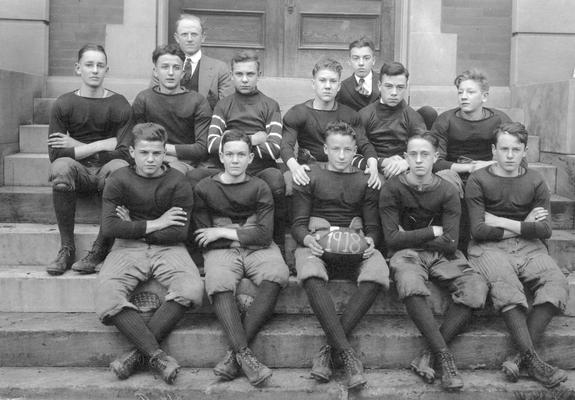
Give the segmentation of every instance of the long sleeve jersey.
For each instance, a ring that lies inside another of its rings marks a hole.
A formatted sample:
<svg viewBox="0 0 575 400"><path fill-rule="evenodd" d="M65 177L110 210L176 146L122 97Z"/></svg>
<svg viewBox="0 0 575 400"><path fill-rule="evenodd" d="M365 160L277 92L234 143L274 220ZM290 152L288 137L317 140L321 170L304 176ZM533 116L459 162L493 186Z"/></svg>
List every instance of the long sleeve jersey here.
<svg viewBox="0 0 575 400"><path fill-rule="evenodd" d="M381 232L377 207L379 191L368 187L367 183L368 177L360 170L356 168L350 173L332 171L316 166L312 166L309 172L310 182L304 186L294 184L293 199L293 218L292 233L296 241L303 246L303 238L310 233L308 227L310 217L320 217L325 219L333 226L348 227L354 217L362 217L365 236L371 237L376 245L379 241Z"/></svg>
<svg viewBox="0 0 575 400"><path fill-rule="evenodd" d="M207 136L212 114L211 107L203 96L196 92L182 92L174 94L168 94L160 93L156 87L144 90L137 95L132 105L135 123L152 122L162 125L167 130L168 136L168 143L175 145L176 153L179 159L189 160L196 164L207 158Z"/></svg>
<svg viewBox="0 0 575 400"><path fill-rule="evenodd" d="M272 243L273 226L274 204L270 188L264 181L256 177L248 175L243 182L231 184L223 183L220 178L221 173L200 181L194 188L195 206L193 216L195 229L214 227L214 219L223 217L229 218L233 224L239 224L236 229L241 247L267 247ZM232 243L229 241L220 240L213 246L208 245L208 249L215 246L222 247L222 242Z"/></svg>
<svg viewBox="0 0 575 400"><path fill-rule="evenodd" d="M503 177L495 175L490 167L477 170L469 176L465 191L465 198L469 212L472 238L479 241L497 241L503 239L504 229L492 227L485 224L485 212L501 217L521 222L521 237L527 239L548 239L551 235L552 231L549 217L543 221L531 222L523 222L528 214L536 207L542 207L549 210L550 206L550 197L548 188L542 177L537 171L526 169L522 175L515 177Z"/></svg>
<svg viewBox="0 0 575 400"><path fill-rule="evenodd" d="M61 95L55 102L51 110L49 129L49 134L59 132L64 134L68 133L73 138L85 144L116 137L117 145L114 151L100 152L81 160L80 163L91 162L102 165L113 159L121 158L130 161L128 149L131 141L132 114L130 104L122 95L114 93L110 96L101 98L89 98L77 95L75 91ZM75 151L73 147L65 148L48 148L50 161L63 157L75 158Z"/></svg>
<svg viewBox="0 0 575 400"><path fill-rule="evenodd" d="M248 173L255 173L267 168L276 166L275 160L279 157L282 138L282 123L279 105L276 101L258 91L248 95L236 92L220 100L215 106L208 134L208 153L216 156L219 152L222 134L227 130L236 129L250 135L263 130L267 135L266 142L254 147L255 158L248 168Z"/></svg>
<svg viewBox="0 0 575 400"><path fill-rule="evenodd" d="M441 178L434 176L432 183L421 188L409 184L404 173L394 177L387 181L380 191L379 210L385 242L390 253L407 248L420 248L435 251L439 251L449 255L456 252L459 234L459 224L461 213L461 207L458 192L454 186ZM432 225L443 227L443 235L435 237Z"/></svg>
<svg viewBox="0 0 575 400"><path fill-rule="evenodd" d="M102 218L102 231L105 237L127 239L143 239L150 244L169 245L187 241L190 218L193 206L193 194L191 186L183 174L178 171L165 166L165 173L157 177L144 177L137 174L132 166L122 168L114 172L106 182L103 195ZM185 226L172 226L161 230L146 234L147 221L156 220L172 207L181 207L187 214L187 220ZM131 221L124 221L116 215L116 206L124 206L129 210Z"/></svg>

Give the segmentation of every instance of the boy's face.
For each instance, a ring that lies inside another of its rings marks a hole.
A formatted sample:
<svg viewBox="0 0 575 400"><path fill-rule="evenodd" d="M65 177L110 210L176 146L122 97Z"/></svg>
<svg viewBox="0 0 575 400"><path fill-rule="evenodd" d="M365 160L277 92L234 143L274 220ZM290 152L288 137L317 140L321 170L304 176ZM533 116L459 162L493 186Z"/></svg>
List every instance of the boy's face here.
<svg viewBox="0 0 575 400"><path fill-rule="evenodd" d="M102 86L105 77L108 71L108 68L105 55L102 52L94 50L89 50L84 52L80 60L75 65L76 72L81 78L84 84L92 88L97 88Z"/></svg>
<svg viewBox="0 0 575 400"><path fill-rule="evenodd" d="M192 19L185 19L180 21L174 34L174 38L182 50L187 56L191 56L201 49L202 43L206 40L199 21Z"/></svg>
<svg viewBox="0 0 575 400"><path fill-rule="evenodd" d="M501 169L510 175L514 175L519 169L521 162L526 155L526 146L520 142L518 138L509 134L499 134L496 145L492 145L493 158Z"/></svg>
<svg viewBox="0 0 575 400"><path fill-rule="evenodd" d="M403 75L396 75L392 76L384 75L380 77L379 87L381 100L383 104L393 107L397 106L403 99L407 88L407 80L406 76L402 74Z"/></svg>
<svg viewBox="0 0 575 400"><path fill-rule="evenodd" d="M183 72L183 62L177 55L165 54L158 58L154 67L154 74L157 78L161 89L168 91L173 91L179 88L181 79Z"/></svg>
<svg viewBox="0 0 575 400"><path fill-rule="evenodd" d="M237 92L244 94L251 94L257 90L257 85L259 77L258 65L256 61L248 61L246 62L233 63L232 70L232 80L235 88Z"/></svg>
<svg viewBox="0 0 575 400"><path fill-rule="evenodd" d="M375 58L372 50L369 46L356 48L356 46L350 50L350 63L354 69L354 73L357 77L361 78L365 78L369 73L372 69L375 62Z"/></svg>
<svg viewBox="0 0 575 400"><path fill-rule="evenodd" d="M165 156L165 145L160 141L156 141L138 140L134 145L129 147L130 155L134 160L137 174L144 177L154 177L162 174L162 166Z"/></svg>
<svg viewBox="0 0 575 400"><path fill-rule="evenodd" d="M458 93L459 105L462 111L466 113L472 113L482 108L483 104L487 99L488 93L486 92L482 92L479 83L473 80L465 80L460 83L458 89Z"/></svg>
<svg viewBox="0 0 575 400"><path fill-rule="evenodd" d="M224 166L225 172L234 177L240 176L244 174L252 160L253 160L254 154L250 152L250 148L246 142L239 140L224 143L220 156L220 160Z"/></svg>
<svg viewBox="0 0 575 400"><path fill-rule="evenodd" d="M426 140L417 138L409 141L405 155L405 157L409 165L410 172L416 176L421 178L432 175L432 168L438 157L438 153L433 147L431 143Z"/></svg>
<svg viewBox="0 0 575 400"><path fill-rule="evenodd" d="M315 98L322 101L327 103L333 101L340 87L340 77L338 73L334 71L327 69L320 69L316 74L312 81L312 85L314 89L315 94Z"/></svg>
<svg viewBox="0 0 575 400"><path fill-rule="evenodd" d="M331 134L326 138L326 142L324 145L324 152L328 158L328 169L335 171L344 172L350 167L354 156L355 156L357 147L355 138L349 135Z"/></svg>

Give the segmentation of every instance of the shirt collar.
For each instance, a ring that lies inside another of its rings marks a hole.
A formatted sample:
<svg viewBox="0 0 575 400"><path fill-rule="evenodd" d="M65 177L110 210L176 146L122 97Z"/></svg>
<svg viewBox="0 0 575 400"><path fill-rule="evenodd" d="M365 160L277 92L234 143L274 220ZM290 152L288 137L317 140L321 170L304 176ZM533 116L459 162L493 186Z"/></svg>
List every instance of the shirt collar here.
<svg viewBox="0 0 575 400"><path fill-rule="evenodd" d="M188 58L190 59L192 63L197 64L200 60L202 55L201 48L200 50L192 55L187 57Z"/></svg>
<svg viewBox="0 0 575 400"><path fill-rule="evenodd" d="M363 78L366 83L372 81L372 71L370 71L368 75ZM355 78L357 84L359 84L359 80L360 78L354 74L354 78Z"/></svg>

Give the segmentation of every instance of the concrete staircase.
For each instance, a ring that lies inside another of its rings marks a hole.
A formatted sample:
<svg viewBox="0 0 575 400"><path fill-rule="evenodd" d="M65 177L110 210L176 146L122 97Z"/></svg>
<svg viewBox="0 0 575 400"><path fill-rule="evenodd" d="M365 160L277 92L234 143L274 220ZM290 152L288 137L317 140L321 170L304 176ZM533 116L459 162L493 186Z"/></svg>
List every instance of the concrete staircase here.
<svg viewBox="0 0 575 400"><path fill-rule="evenodd" d="M130 346L114 328L101 325L94 313L93 298L96 276L80 276L70 272L60 277L48 277L44 267L57 253L59 241L48 180L48 161L46 153L47 118L54 97L75 87L75 80L51 77L48 82L48 99L35 99L34 124L20 127L20 153L5 158L5 186L0 188L0 327L0 398L68 399L385 399L511 399L540 393L544 388L526 379L511 385L497 370L511 347L503 322L489 309L477 313L469 330L451 344L467 385L462 393L444 393L438 385L425 384L405 369L423 347L424 342L398 300L394 289L382 294L353 335L352 342L367 367L368 387L358 392L346 392L341 374L330 384L318 384L308 377L311 359L323 342L323 333L309 306L304 292L292 278L276 305L276 314L255 339L253 348L262 361L274 369L274 376L265 388L253 389L244 378L229 382L218 382L210 370L226 351L226 342L207 299L201 308L190 311L163 345L185 366L175 385L170 387L148 373L139 373L126 381L117 381L106 368L110 361ZM571 292L566 315L554 319L544 339L542 356L556 366L574 370L575 321L575 273L569 277ZM554 234L549 243L550 252L568 275L575 270L574 200L553 194L552 207ZM76 234L77 256L82 258L96 236L100 205L97 198L81 198L78 204ZM268 78L261 81L261 90L279 100L284 112L292 105L312 96L309 80L283 80ZM412 104L432 104L442 111L453 103L454 94L443 88L412 87ZM556 191L556 167L538 163L537 137L531 137L529 161L543 173L552 193ZM355 288L351 282L335 281L328 285L340 312ZM491 106L505 109L518 120L523 119L520 110L509 109L508 88L495 88L490 99ZM124 93L131 98L148 83L144 81L130 82L110 79L108 87ZM432 294L429 301L438 316L444 312L450 301L444 292L431 285ZM575 388L575 372L569 372L570 380L555 393ZM161 294L163 289L153 283L147 287Z"/></svg>

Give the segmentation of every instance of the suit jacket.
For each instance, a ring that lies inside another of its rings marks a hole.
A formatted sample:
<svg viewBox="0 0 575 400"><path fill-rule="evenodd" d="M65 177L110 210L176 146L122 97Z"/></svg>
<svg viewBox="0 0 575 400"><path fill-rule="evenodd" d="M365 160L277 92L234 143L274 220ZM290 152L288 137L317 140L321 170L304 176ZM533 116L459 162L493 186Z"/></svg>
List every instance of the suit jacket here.
<svg viewBox="0 0 575 400"><path fill-rule="evenodd" d="M357 111L366 106L378 100L380 93L378 88L379 80L379 74L373 71L372 72L372 92L370 96L364 96L360 94L355 89L357 85L357 82L354 75L352 75L343 81L340 89L336 97L336 101L346 105Z"/></svg>
<svg viewBox="0 0 575 400"><path fill-rule="evenodd" d="M220 99L234 92L234 89L231 81L229 68L224 62L207 56L202 54L200 61L198 92L204 96L208 101L212 109ZM152 79L152 86L158 85L158 81L155 75Z"/></svg>

